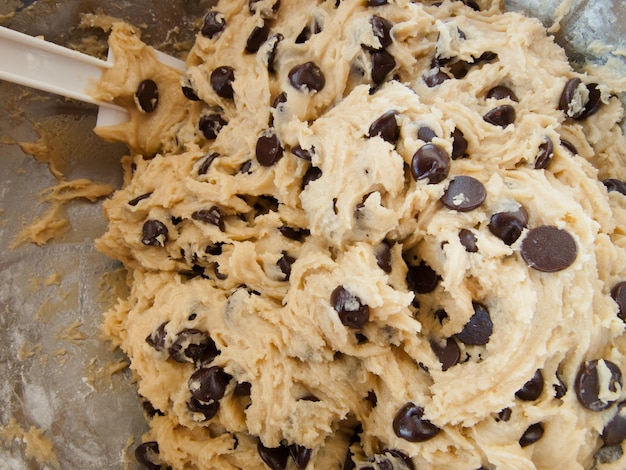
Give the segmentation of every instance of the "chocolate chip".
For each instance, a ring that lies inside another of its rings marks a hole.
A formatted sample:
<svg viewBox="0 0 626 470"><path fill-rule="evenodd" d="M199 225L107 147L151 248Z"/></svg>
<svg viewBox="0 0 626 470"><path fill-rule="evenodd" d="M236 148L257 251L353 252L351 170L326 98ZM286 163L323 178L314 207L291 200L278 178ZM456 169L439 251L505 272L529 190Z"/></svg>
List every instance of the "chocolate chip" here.
<svg viewBox="0 0 626 470"><path fill-rule="evenodd" d="M557 374L556 376L557 382L558 383L553 385L555 398L559 399L564 397L566 395L567 391L567 387L562 378Z"/></svg>
<svg viewBox="0 0 626 470"><path fill-rule="evenodd" d="M265 167L269 167L273 165L281 159L283 155L283 149L280 141L274 129L267 130L258 138L256 146L256 157L259 164Z"/></svg>
<svg viewBox="0 0 626 470"><path fill-rule="evenodd" d="M487 99L496 99L494 100L509 99L515 102L519 102L519 100L513 91L509 88L505 86L500 85L496 86L489 90L486 96Z"/></svg>
<svg viewBox="0 0 626 470"><path fill-rule="evenodd" d="M222 367L216 366L210 367L202 367L196 370L190 377L188 381L188 387L190 392L193 397L202 402L208 403L214 401L218 401L224 396L226 389L232 378L230 374L226 373Z"/></svg>
<svg viewBox="0 0 626 470"><path fill-rule="evenodd" d="M199 124L199 129L203 134L206 139L212 140L216 139L217 135L221 130L227 123L220 114L208 114L200 117Z"/></svg>
<svg viewBox="0 0 626 470"><path fill-rule="evenodd" d="M166 328L168 321L164 322L154 331L146 338L146 342L151 346L158 351L161 351L165 349L166 332Z"/></svg>
<svg viewBox="0 0 626 470"><path fill-rule="evenodd" d="M270 25L269 21L265 20L262 26L256 26L252 31L247 39L245 48L245 52L249 54L257 52L261 46L268 38L269 33L270 29Z"/></svg>
<svg viewBox="0 0 626 470"><path fill-rule="evenodd" d="M477 302L473 302L474 313L461 332L456 335L456 338L466 344L471 345L483 345L487 344L493 331L493 324L488 309L483 305Z"/></svg>
<svg viewBox="0 0 626 470"><path fill-rule="evenodd" d="M235 78L234 69L229 66L220 66L211 73L210 79L211 85L216 94L221 97L227 99L233 99L234 95L232 84Z"/></svg>
<svg viewBox="0 0 626 470"><path fill-rule="evenodd" d="M470 8L476 11L480 11L480 8L478 4L473 0L462 0L463 3Z"/></svg>
<svg viewBox="0 0 626 470"><path fill-rule="evenodd" d="M171 358L177 362L183 363L190 362L197 363L201 361L208 362L216 357L219 353L212 339L205 333L196 329L183 329L178 334L169 349L169 354Z"/></svg>
<svg viewBox="0 0 626 470"><path fill-rule="evenodd" d="M285 276L283 280L287 281L290 277L292 264L296 261L295 258L292 257L283 252L282 257L278 260L277 265Z"/></svg>
<svg viewBox="0 0 626 470"><path fill-rule="evenodd" d="M610 292L611 296L618 306L618 317L626 322L626 281L621 281L613 286Z"/></svg>
<svg viewBox="0 0 626 470"><path fill-rule="evenodd" d="M147 221L143 224L142 231L142 243L147 246L163 246L168 240L168 229L161 221L152 219Z"/></svg>
<svg viewBox="0 0 626 470"><path fill-rule="evenodd" d="M546 138L543 143L539 146L539 150L536 158L534 168L537 169L543 169L547 168L552 159L554 155L554 146L552 142L549 138Z"/></svg>
<svg viewBox="0 0 626 470"><path fill-rule="evenodd" d="M283 92L278 95L277 95L272 104L272 108L277 109L279 108L279 106L287 102L287 93Z"/></svg>
<svg viewBox="0 0 626 470"><path fill-rule="evenodd" d="M385 273L389 274L392 269L391 260L391 248L388 242L384 241L375 249L375 255L377 264Z"/></svg>
<svg viewBox="0 0 626 470"><path fill-rule="evenodd" d="M497 421L500 421L507 422L511 419L512 415L512 409L507 407L502 410L498 413Z"/></svg>
<svg viewBox="0 0 626 470"><path fill-rule="evenodd" d="M414 292L419 294L423 294L431 292L436 288L441 278L427 263L422 260L418 266L409 265L405 280L406 280L408 288Z"/></svg>
<svg viewBox="0 0 626 470"><path fill-rule="evenodd" d="M272 470L285 470L287 466L287 463L290 452L288 447L284 446L280 446L275 448L270 448L266 447L259 441L257 446L257 450L261 458L268 467Z"/></svg>
<svg viewBox="0 0 626 470"><path fill-rule="evenodd" d="M486 191L484 185L478 180L472 177L463 175L460 175L453 178L446 189L441 199L444 206L452 210L463 212L467 212L475 209L482 205L486 197Z"/></svg>
<svg viewBox="0 0 626 470"><path fill-rule="evenodd" d="M371 52L371 60L372 66L371 73L371 77L374 84L378 85L382 83L390 72L395 68L396 62L393 56L385 50L377 50Z"/></svg>
<svg viewBox="0 0 626 470"><path fill-rule="evenodd" d="M417 135L418 139L419 139L426 143L430 142L437 136L434 130L427 126L421 126L418 130Z"/></svg>
<svg viewBox="0 0 626 470"><path fill-rule="evenodd" d="M592 83L587 85L587 89L589 93L589 97L582 114L578 118L579 120L584 119L596 113L599 109L602 103L601 98L601 92L599 88L597 83Z"/></svg>
<svg viewBox="0 0 626 470"><path fill-rule="evenodd" d="M497 213L492 215L488 227L490 232L499 238L506 244L510 246L519 238L522 232L527 225L528 221L528 216L526 211L521 205L518 210Z"/></svg>
<svg viewBox="0 0 626 470"><path fill-rule="evenodd" d="M388 4L388 1L386 0L367 0L367 6L371 7L375 7L382 6Z"/></svg>
<svg viewBox="0 0 626 470"><path fill-rule="evenodd" d="M375 37L379 39L380 44L380 48L384 49L392 44L392 39L390 34L393 24L388 20L377 15L373 15L370 19L370 23Z"/></svg>
<svg viewBox="0 0 626 470"><path fill-rule="evenodd" d="M161 470L162 467L160 463L159 454L159 444L155 441L148 441L150 442L145 442L137 446L134 453L136 461L149 470Z"/></svg>
<svg viewBox="0 0 626 470"><path fill-rule="evenodd" d="M621 412L625 404L621 403L615 415L607 424L604 428L601 436L605 445L620 445L626 438L626 416Z"/></svg>
<svg viewBox="0 0 626 470"><path fill-rule="evenodd" d="M461 229L459 232L459 238L460 242L467 252L474 253L478 252L477 244L476 246L477 241L476 237L472 231L468 229Z"/></svg>
<svg viewBox="0 0 626 470"><path fill-rule="evenodd" d="M392 424L394 431L397 436L410 442L423 442L431 439L439 433L440 429L426 419L423 419L424 409L411 402L409 402L402 406L395 416Z"/></svg>
<svg viewBox="0 0 626 470"><path fill-rule="evenodd" d="M291 148L291 153L298 157L299 158L309 162L311 162L314 154L314 149L304 149L299 145L295 146Z"/></svg>
<svg viewBox="0 0 626 470"><path fill-rule="evenodd" d="M214 160L215 160L220 156L219 153L215 152L211 152L211 153L206 154L203 159L203 160L198 169L198 175L205 175L208 171L210 167Z"/></svg>
<svg viewBox="0 0 626 470"><path fill-rule="evenodd" d="M522 447L526 447L538 441L543 437L544 433L544 428L542 423L535 423L527 428L519 440L519 445Z"/></svg>
<svg viewBox="0 0 626 470"><path fill-rule="evenodd" d="M610 407L616 400L606 400L600 397L609 393L616 393L618 396L622 387L622 373L618 366L612 362L607 360L592 360L584 363L579 370L575 382L575 389L579 402L586 408L592 411L601 411ZM610 377L604 377L608 371ZM609 389L601 390L601 386Z"/></svg>
<svg viewBox="0 0 626 470"><path fill-rule="evenodd" d="M135 94L136 101L140 110L146 113L151 113L155 111L158 105L159 99L159 93L157 83L150 79L146 79L141 82L140 83Z"/></svg>
<svg viewBox="0 0 626 470"><path fill-rule="evenodd" d="M450 164L450 158L445 149L438 145L431 143L427 143L415 152L412 158L411 166L411 170L413 177L416 181L427 179L429 184L435 184L444 180L448 175Z"/></svg>
<svg viewBox="0 0 626 470"><path fill-rule="evenodd" d="M507 127L510 124L514 123L516 116L515 108L510 105L501 105L487 112L483 117L486 122L495 126L499 126L503 128Z"/></svg>
<svg viewBox="0 0 626 470"><path fill-rule="evenodd" d="M452 153L451 158L454 160L465 157L467 149L468 144L465 138L463 133L456 127L452 134L453 141L452 148Z"/></svg>
<svg viewBox="0 0 626 470"><path fill-rule="evenodd" d="M560 144L567 149L570 153L574 155L578 155L578 151L574 145L570 142L564 139L560 139Z"/></svg>
<svg viewBox="0 0 626 470"><path fill-rule="evenodd" d="M279 228L280 233L287 238L298 241L303 241L301 240L310 233L307 229L298 229L290 227L285 225Z"/></svg>
<svg viewBox="0 0 626 470"><path fill-rule="evenodd" d="M310 183L318 179L322 176L322 171L321 169L317 167L312 166L308 168L303 177L302 187L303 189Z"/></svg>
<svg viewBox="0 0 626 470"><path fill-rule="evenodd" d="M530 380L524 384L522 388L516 392L515 396L521 400L526 401L533 401L537 399L541 394L543 390L544 386L544 378L541 370L539 368Z"/></svg>
<svg viewBox="0 0 626 470"><path fill-rule="evenodd" d="M339 315L340 320L342 324L348 327L357 329L363 327L369 319L369 306L362 303L361 299L351 293L342 286L338 286L331 294L330 301L332 306Z"/></svg>
<svg viewBox="0 0 626 470"><path fill-rule="evenodd" d="M217 413L219 409L220 405L220 401L213 401L206 403L200 401L193 397L191 397L187 402L187 409L194 413L202 413L204 416L204 420L209 420L213 418Z"/></svg>
<svg viewBox="0 0 626 470"><path fill-rule="evenodd" d="M251 174L250 170L252 165L252 161L250 160L248 160L244 162L239 169L239 173L242 174Z"/></svg>
<svg viewBox="0 0 626 470"><path fill-rule="evenodd" d="M384 140L391 143L395 143L398 139L400 135L400 129L397 122L398 111L391 110L386 112L374 121L369 128L368 136L371 137L379 136Z"/></svg>
<svg viewBox="0 0 626 470"><path fill-rule="evenodd" d="M603 445L594 455L594 462L597 464L608 464L613 463L622 458L624 454L623 450L621 445ZM597 468L595 465L591 468L595 469Z"/></svg>
<svg viewBox="0 0 626 470"><path fill-rule="evenodd" d="M207 245L206 249L205 247L205 252L208 254L215 256L221 255L223 251L223 244L222 242L218 242L216 243L211 245Z"/></svg>
<svg viewBox="0 0 626 470"><path fill-rule="evenodd" d="M200 101L200 99L193 88L189 86L182 86L181 89L184 96L191 101Z"/></svg>
<svg viewBox="0 0 626 470"><path fill-rule="evenodd" d="M523 259L530 267L542 272L552 273L566 269L576 260L577 254L577 246L573 237L566 231L553 226L544 225L534 228L528 232L521 245L521 254Z"/></svg>
<svg viewBox="0 0 626 470"><path fill-rule="evenodd" d="M251 384L248 382L240 382L242 383L237 383L235 387L233 392L234 396L250 396L251 394Z"/></svg>
<svg viewBox="0 0 626 470"><path fill-rule="evenodd" d="M276 72L275 67L275 62L278 44L284 39L283 35L279 33L273 35L270 39L273 43L272 47L268 55L268 62L267 67L268 65L268 73L273 74Z"/></svg>
<svg viewBox="0 0 626 470"><path fill-rule="evenodd" d="M608 192L616 191L626 196L626 182L618 179L613 178L609 178L602 181Z"/></svg>
<svg viewBox="0 0 626 470"><path fill-rule="evenodd" d="M204 23L201 30L202 35L211 39L224 30L226 26L225 20L222 14L216 11L209 11L204 18Z"/></svg>
<svg viewBox="0 0 626 470"><path fill-rule="evenodd" d="M378 455L383 455L387 454L394 458L395 462L391 462L390 460L387 460L392 467L389 467L389 470L404 470L405 467L408 470L416 470L412 460L409 456L398 450L394 449L385 449ZM401 467L393 466L396 462L405 466Z"/></svg>
<svg viewBox="0 0 626 470"><path fill-rule="evenodd" d="M132 206L136 206L139 202L148 198L152 195L152 192L150 192L141 195L133 199L128 202L128 205Z"/></svg>
<svg viewBox="0 0 626 470"><path fill-rule="evenodd" d="M559 102L559 109L565 113L569 117L577 120L581 120L597 112L601 104L601 94L595 83L587 85L583 84L580 78L576 77L568 80L562 92ZM586 94L581 90L586 89Z"/></svg>
<svg viewBox="0 0 626 470"><path fill-rule="evenodd" d="M437 341L431 340L430 344L433 351L439 360L442 366L442 370L445 371L451 367L459 363L460 359L460 349L457 343L453 338L450 337L446 339L444 346L440 345Z"/></svg>
<svg viewBox="0 0 626 470"><path fill-rule="evenodd" d="M307 466L310 460L312 453L312 449L307 448L303 446L297 444L293 444L289 446L289 453L295 464L298 470L304 470Z"/></svg>
<svg viewBox="0 0 626 470"><path fill-rule="evenodd" d="M436 69L436 71L431 71L426 74L422 77L426 85L430 88L435 87L452 78L440 69Z"/></svg>
<svg viewBox="0 0 626 470"><path fill-rule="evenodd" d="M213 206L209 209L203 209L193 212L191 216L192 219L217 226L221 232L225 232L225 225L222 213L217 206Z"/></svg>
<svg viewBox="0 0 626 470"><path fill-rule="evenodd" d="M325 76L319 67L314 62L306 62L306 63L298 65L292 68L289 73L288 76L290 84L299 91L307 92L305 91L317 92L321 91L325 85Z"/></svg>

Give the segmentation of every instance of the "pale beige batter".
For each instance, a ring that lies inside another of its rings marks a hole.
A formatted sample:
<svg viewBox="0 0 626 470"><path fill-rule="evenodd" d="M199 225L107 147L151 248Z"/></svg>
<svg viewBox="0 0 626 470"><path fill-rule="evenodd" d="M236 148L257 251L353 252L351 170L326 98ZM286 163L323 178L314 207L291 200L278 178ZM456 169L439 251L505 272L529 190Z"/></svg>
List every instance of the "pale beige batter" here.
<svg viewBox="0 0 626 470"><path fill-rule="evenodd" d="M619 283L626 279L626 213L619 180L626 179L622 105L601 78L575 72L539 21L500 11L497 1L462 1L222 1L208 13L189 58L186 76L161 65L129 25L115 24L110 41L117 63L101 81L97 96L129 107L130 122L97 131L105 138L126 142L132 152L125 160L125 186L104 205L110 229L98 242L99 249L126 264L131 292L106 316L105 331L129 355L152 427L136 456L147 465L167 464L176 469L484 469L623 468L624 423L610 422L621 407L626 342Z"/></svg>

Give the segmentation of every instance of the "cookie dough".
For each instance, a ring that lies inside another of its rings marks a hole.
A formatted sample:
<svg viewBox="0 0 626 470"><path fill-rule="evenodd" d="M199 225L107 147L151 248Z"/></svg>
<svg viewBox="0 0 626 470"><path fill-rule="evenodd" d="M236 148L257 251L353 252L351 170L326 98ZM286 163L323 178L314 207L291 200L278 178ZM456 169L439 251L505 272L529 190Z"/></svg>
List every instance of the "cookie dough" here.
<svg viewBox="0 0 626 470"><path fill-rule="evenodd" d="M104 205L110 228L97 242L99 250L125 263L131 293L106 315L105 332L129 355L151 428L135 455L147 468L204 469L553 469L622 468L626 413L622 415L626 338L625 139L620 128L624 108L600 75L577 73L538 20L502 12L498 1L363 1L230 0L220 2L205 15L184 75L160 64L132 27L116 23L109 41L117 63L102 79L96 96L128 107L132 118L126 124L97 130L101 136L128 144L125 185Z"/></svg>

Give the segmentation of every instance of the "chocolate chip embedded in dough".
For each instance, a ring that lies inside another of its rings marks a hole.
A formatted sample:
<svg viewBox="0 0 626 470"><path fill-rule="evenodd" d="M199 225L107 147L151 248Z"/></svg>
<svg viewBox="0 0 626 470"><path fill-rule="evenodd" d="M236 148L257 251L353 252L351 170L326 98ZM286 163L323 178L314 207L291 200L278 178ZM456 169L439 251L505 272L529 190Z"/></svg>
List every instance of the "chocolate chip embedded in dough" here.
<svg viewBox="0 0 626 470"><path fill-rule="evenodd" d="M450 157L443 147L432 143L427 143L415 152L412 158L411 166L411 170L413 177L416 181L427 179L429 184L435 184L444 180L448 175L450 164Z"/></svg>
<svg viewBox="0 0 626 470"><path fill-rule="evenodd" d="M319 167L312 166L308 168L303 177L302 188L303 189L310 183L322 177L322 171ZM336 202L335 200L334 203Z"/></svg>
<svg viewBox="0 0 626 470"><path fill-rule="evenodd" d="M422 261L417 266L409 265L405 280L409 289L416 293L421 294L432 292L437 286L441 278L426 262Z"/></svg>
<svg viewBox="0 0 626 470"><path fill-rule="evenodd" d="M317 92L321 91L325 85L325 77L321 69L313 62L310 61L303 64L298 65L292 68L289 73L288 76L290 84L299 91L307 92L305 91Z"/></svg>
<svg viewBox="0 0 626 470"><path fill-rule="evenodd" d="M621 281L613 286L610 292L611 296L618 306L618 317L626 322L626 281Z"/></svg>
<svg viewBox="0 0 626 470"><path fill-rule="evenodd" d="M457 342L453 338L449 337L446 340L444 345L440 345L437 341L433 340L430 341L431 348L439 360L442 366L442 370L445 371L451 367L459 363L460 359L460 349Z"/></svg>
<svg viewBox="0 0 626 470"><path fill-rule="evenodd" d="M203 115L200 117L199 124L199 129L203 134L206 139L212 140L216 139L217 136L223 127L227 125L227 121L224 120L220 114L212 113L214 114Z"/></svg>
<svg viewBox="0 0 626 470"><path fill-rule="evenodd" d="M461 332L456 335L456 338L466 344L471 345L483 345L487 344L493 331L493 324L488 309L483 305L475 301L473 304L474 309L474 313Z"/></svg>
<svg viewBox="0 0 626 470"><path fill-rule="evenodd" d="M212 339L206 333L196 329L188 328L180 331L172 344L169 348L169 354L171 358L177 362L184 363L190 362L197 363L201 361L213 360L219 353Z"/></svg>
<svg viewBox="0 0 626 470"><path fill-rule="evenodd" d="M444 206L452 210L463 212L467 212L475 209L482 205L486 197L486 191L484 185L478 180L472 177L464 175L458 175L451 180L441 199Z"/></svg>
<svg viewBox="0 0 626 470"><path fill-rule="evenodd" d="M526 401L533 401L537 399L541 394L543 390L544 386L544 378L541 370L539 368L530 380L524 384L522 388L516 392L515 396L521 400Z"/></svg>
<svg viewBox="0 0 626 470"><path fill-rule="evenodd" d="M282 257L278 260L277 265L285 277L283 280L288 281L290 277L292 266L296 259L283 252Z"/></svg>
<svg viewBox="0 0 626 470"><path fill-rule="evenodd" d="M274 448L269 448L265 446L259 441L257 446L257 450L264 463L272 470L286 470L289 454L289 448L286 446L281 446Z"/></svg>
<svg viewBox="0 0 626 470"><path fill-rule="evenodd" d="M222 254L223 250L223 242L218 242L216 243L207 245L205 249L205 253L215 256L218 256Z"/></svg>
<svg viewBox="0 0 626 470"><path fill-rule="evenodd" d="M155 81L150 79L141 81L135 94L135 98L140 110L146 113L151 113L155 111L159 102L159 92L158 87Z"/></svg>
<svg viewBox="0 0 626 470"><path fill-rule="evenodd" d="M382 49L386 48L392 44L392 40L390 32L394 25L388 20L377 15L373 15L370 19L370 24L371 24L374 36L379 39L380 45Z"/></svg>
<svg viewBox="0 0 626 470"><path fill-rule="evenodd" d="M476 11L480 11L480 8L478 4L473 0L461 0L465 5L472 9Z"/></svg>
<svg viewBox="0 0 626 470"><path fill-rule="evenodd" d="M620 193L626 196L626 182L618 179L613 178L609 178L602 181L607 190L607 192L611 192L615 191Z"/></svg>
<svg viewBox="0 0 626 470"><path fill-rule="evenodd" d="M424 409L409 401L399 409L393 420L392 426L396 435L397 436L410 442L423 442L434 438L441 430L429 421L423 418L424 413Z"/></svg>
<svg viewBox="0 0 626 470"><path fill-rule="evenodd" d="M509 99L515 102L519 102L519 100L515 93L511 89L507 87L502 85L498 85L490 89L487 93L486 98L489 99L501 100L502 99Z"/></svg>
<svg viewBox="0 0 626 470"><path fill-rule="evenodd" d="M427 126L421 126L418 130L417 135L418 139L422 140L423 142L428 143L432 141L437 136L434 130L431 128Z"/></svg>
<svg viewBox="0 0 626 470"><path fill-rule="evenodd" d="M511 419L512 415L512 409L508 407L507 407L498 412L498 416L496 420L496 421L500 421L507 422Z"/></svg>
<svg viewBox="0 0 626 470"><path fill-rule="evenodd" d="M568 117L578 120L581 120L597 112L601 104L601 93L596 82L585 86L579 77L575 77L567 81L560 97L559 104L559 110L563 111Z"/></svg>
<svg viewBox="0 0 626 470"><path fill-rule="evenodd" d="M578 119L581 120L586 118L596 113L599 109L602 103L601 98L601 92L599 88L597 83L592 83L587 85L587 89L589 93L589 97L582 114Z"/></svg>
<svg viewBox="0 0 626 470"><path fill-rule="evenodd" d="M164 223L158 220L150 219L143 224L142 231L142 236L141 240L144 245L149 246L163 246L168 240L168 230Z"/></svg>
<svg viewBox="0 0 626 470"><path fill-rule="evenodd" d="M615 394L617 399L622 389L622 373L618 366L612 362L607 360L591 360L582 364L577 374L574 387L579 401L584 407L592 411L601 411L610 407L616 400L607 400L605 395Z"/></svg>
<svg viewBox="0 0 626 470"><path fill-rule="evenodd" d="M302 241L304 237L308 236L310 233L308 229L299 228L295 228L284 225L279 228L280 233L285 237L297 241Z"/></svg>
<svg viewBox="0 0 626 470"><path fill-rule="evenodd" d="M468 143L464 136L463 132L456 127L452 134L453 141L451 158L454 160L465 157L468 145Z"/></svg>
<svg viewBox="0 0 626 470"><path fill-rule="evenodd" d="M566 269L573 264L577 257L577 246L575 241L571 234L564 230L553 226L544 225L531 229L522 242L520 250L523 259L530 267L542 272L552 273Z"/></svg>
<svg viewBox="0 0 626 470"><path fill-rule="evenodd" d="M204 23L201 29L201 33L202 35L211 39L213 38L224 30L226 26L226 22L223 15L216 11L209 11L204 18Z"/></svg>
<svg viewBox="0 0 626 470"><path fill-rule="evenodd" d="M371 73L371 77L374 84L378 85L384 82L387 76L396 66L396 62L394 57L390 53L385 50L377 50L371 52L371 60L372 66Z"/></svg>
<svg viewBox="0 0 626 470"><path fill-rule="evenodd" d="M385 449L378 455L385 455L387 454L395 459L395 463L388 459L384 463L392 467L385 467L391 470L404 470L406 467L406 470L415 470L414 464L411 458L407 455L400 451L396 449ZM393 467L394 463L399 464L405 467L400 467L394 466ZM383 470L383 466L379 463L379 470Z"/></svg>
<svg viewBox="0 0 626 470"><path fill-rule="evenodd" d="M474 253L478 252L477 244L476 246L477 241L476 237L472 231L468 229L461 229L459 232L459 241L468 253Z"/></svg>
<svg viewBox="0 0 626 470"><path fill-rule="evenodd" d="M218 227L220 231L225 232L225 225L223 216L221 212L217 206L213 206L208 209L203 209L193 212L191 216L192 219L206 223L214 225Z"/></svg>
<svg viewBox="0 0 626 470"><path fill-rule="evenodd" d="M264 42L268 39L270 29L270 25L269 21L265 20L262 26L256 26L252 31L248 37L245 48L245 52L249 54L256 53Z"/></svg>
<svg viewBox="0 0 626 470"><path fill-rule="evenodd" d="M211 165L220 155L219 153L215 152L210 152L204 156L202 162L199 167L198 170L198 175L205 175L208 171Z"/></svg>
<svg viewBox="0 0 626 470"><path fill-rule="evenodd" d="M528 215L525 209L521 205L518 210L497 213L492 215L488 227L490 232L499 238L506 244L510 246L519 238L522 232L527 225L528 221Z"/></svg>
<svg viewBox="0 0 626 470"><path fill-rule="evenodd" d="M152 192L149 192L136 197L129 201L128 202L127 204L134 207L135 206L140 202L143 200L148 199L152 194Z"/></svg>
<svg viewBox="0 0 626 470"><path fill-rule="evenodd" d="M440 69L438 68L433 70L432 70L423 75L423 79L426 85L430 88L435 87L452 78Z"/></svg>
<svg viewBox="0 0 626 470"><path fill-rule="evenodd" d="M184 96L191 101L199 101L201 100L196 93L194 89L190 86L181 86L181 89Z"/></svg>
<svg viewBox="0 0 626 470"><path fill-rule="evenodd" d="M227 99L234 99L234 92L232 84L235 78L234 68L229 66L220 66L212 71L210 78L211 85L216 94L221 97Z"/></svg>
<svg viewBox="0 0 626 470"><path fill-rule="evenodd" d="M487 123L504 128L513 123L514 123L516 116L515 108L510 105L501 105L487 112L483 117L483 118Z"/></svg>
<svg viewBox="0 0 626 470"><path fill-rule="evenodd" d="M564 139L560 139L560 144L565 148L573 155L579 155L578 151L574 145L570 142Z"/></svg>
<svg viewBox="0 0 626 470"><path fill-rule="evenodd" d="M552 159L554 155L554 146L550 138L546 138L542 144L539 147L538 153L535 161L534 168L537 169L543 169L547 168Z"/></svg>
<svg viewBox="0 0 626 470"><path fill-rule="evenodd" d="M265 167L269 167L273 165L281 159L283 155L283 149L280 141L274 129L270 129L266 131L258 138L256 146L256 157L259 164Z"/></svg>
<svg viewBox="0 0 626 470"><path fill-rule="evenodd" d="M233 377L221 367L215 365L210 367L202 367L196 370L190 377L188 381L188 388L192 396L198 400L207 403L220 400L224 396L226 389Z"/></svg>
<svg viewBox="0 0 626 470"><path fill-rule="evenodd" d="M311 162L314 154L314 148L310 149L303 149L299 144L291 148L291 153L295 155L297 157L306 161Z"/></svg>
<svg viewBox="0 0 626 470"><path fill-rule="evenodd" d="M250 396L251 394L251 383L247 382L240 382L242 383L237 383L235 387L233 392L234 396Z"/></svg>
<svg viewBox="0 0 626 470"><path fill-rule="evenodd" d="M562 398L566 395L567 391L567 387L563 380L557 372L556 378L558 383L554 384L553 383L554 393L554 397L558 399Z"/></svg>
<svg viewBox="0 0 626 470"><path fill-rule="evenodd" d="M268 65L268 72L273 75L276 71L275 67L275 63L278 45L284 38L283 34L278 33L274 34L270 40L273 41L273 45L268 55L268 62L267 67Z"/></svg>
<svg viewBox="0 0 626 470"><path fill-rule="evenodd" d="M307 448L303 446L297 444L293 444L289 446L289 454L293 460L297 469L300 470L304 470L307 466L310 460L312 453L312 449Z"/></svg>
<svg viewBox="0 0 626 470"><path fill-rule="evenodd" d="M159 446L157 441L150 441L149 442L145 442L137 446L134 453L135 459L148 470L160 470L162 467L159 455Z"/></svg>
<svg viewBox="0 0 626 470"><path fill-rule="evenodd" d="M620 445L626 438L626 417L622 412L622 410L626 404L625 403L621 403L615 415L606 425L603 430L601 437L605 445Z"/></svg>
<svg viewBox="0 0 626 470"><path fill-rule="evenodd" d="M243 174L251 174L250 170L252 165L252 161L250 160L246 160L240 167L238 173Z"/></svg>
<svg viewBox="0 0 626 470"><path fill-rule="evenodd" d="M168 321L164 322L154 331L146 338L146 342L151 346L158 351L161 351L165 349L165 342L167 333L166 332L166 328Z"/></svg>
<svg viewBox="0 0 626 470"><path fill-rule="evenodd" d="M538 441L543 437L544 433L544 428L542 423L535 423L527 428L527 429L520 438L519 443L521 447L526 447Z"/></svg>
<svg viewBox="0 0 626 470"><path fill-rule="evenodd" d="M342 286L339 286L331 292L330 303L338 314L342 324L348 327L357 329L362 327L368 322L370 313L368 304L363 304L360 298L354 295Z"/></svg>
<svg viewBox="0 0 626 470"><path fill-rule="evenodd" d="M375 7L382 6L388 4L388 0L367 0L367 6L370 7Z"/></svg>
<svg viewBox="0 0 626 470"><path fill-rule="evenodd" d="M369 128L368 136L371 137L379 136L384 140L391 143L395 143L398 139L400 135L400 129L397 122L397 116L400 114L395 110L391 110L386 112L374 121Z"/></svg>
<svg viewBox="0 0 626 470"><path fill-rule="evenodd" d="M204 420L209 420L213 418L217 413L220 407L220 401L212 401L208 403L203 402L198 400L195 397L191 397L187 402L187 406L188 410L194 413L200 413L204 415Z"/></svg>
<svg viewBox="0 0 626 470"><path fill-rule="evenodd" d="M377 264L385 273L389 274L392 269L392 259L391 248L389 242L383 241L379 246L375 248L375 255Z"/></svg>

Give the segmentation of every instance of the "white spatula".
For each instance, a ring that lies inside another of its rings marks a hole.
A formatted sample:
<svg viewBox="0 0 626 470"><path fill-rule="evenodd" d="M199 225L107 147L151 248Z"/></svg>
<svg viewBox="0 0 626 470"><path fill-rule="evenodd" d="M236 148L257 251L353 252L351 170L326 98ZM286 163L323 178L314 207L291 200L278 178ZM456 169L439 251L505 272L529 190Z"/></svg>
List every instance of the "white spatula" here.
<svg viewBox="0 0 626 470"><path fill-rule="evenodd" d="M112 68L114 59L110 52L107 62L44 40L26 35L4 27L0 27L0 79L48 92L94 104L100 106L96 126L108 126L125 122L129 116L125 109L116 105L96 100L86 92L87 86L99 82L103 70ZM184 72L185 68L184 62L156 50L159 61Z"/></svg>

